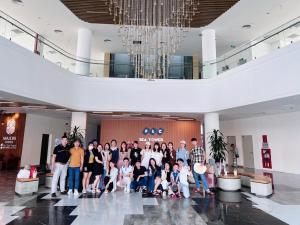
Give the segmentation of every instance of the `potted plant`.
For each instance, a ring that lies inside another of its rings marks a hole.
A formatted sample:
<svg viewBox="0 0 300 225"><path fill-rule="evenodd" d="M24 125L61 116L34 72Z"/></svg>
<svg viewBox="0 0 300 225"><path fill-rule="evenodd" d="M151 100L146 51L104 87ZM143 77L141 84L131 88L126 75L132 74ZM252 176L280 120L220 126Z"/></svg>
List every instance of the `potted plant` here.
<svg viewBox="0 0 300 225"><path fill-rule="evenodd" d="M221 163L225 163L226 159L227 147L226 149L227 144L224 136L219 130L214 129L212 133L211 133L209 137L210 155L213 159L214 157L217 167L217 176L221 175L222 165ZM224 170L225 174L227 173L226 171L225 164L224 166Z"/></svg>
<svg viewBox="0 0 300 225"><path fill-rule="evenodd" d="M83 133L80 129L80 127L78 126L74 126L71 131L68 135L68 137L67 135L69 143L71 146L72 147L75 141L75 140L79 139L81 143L82 146L83 144L84 138Z"/></svg>
<svg viewBox="0 0 300 225"><path fill-rule="evenodd" d="M210 134L209 138L210 152L210 156L215 159L216 162L222 162L226 161L227 145L224 135L218 130L214 129L212 133Z"/></svg>

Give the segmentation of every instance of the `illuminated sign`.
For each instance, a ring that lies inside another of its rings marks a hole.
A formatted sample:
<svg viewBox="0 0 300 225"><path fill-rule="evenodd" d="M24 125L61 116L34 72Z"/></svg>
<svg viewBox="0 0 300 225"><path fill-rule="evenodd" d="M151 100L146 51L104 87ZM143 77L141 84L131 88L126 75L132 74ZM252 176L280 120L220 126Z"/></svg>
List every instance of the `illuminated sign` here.
<svg viewBox="0 0 300 225"><path fill-rule="evenodd" d="M159 134L157 135L162 135L164 133L164 129L162 128L144 128L143 133L144 135L148 135L148 134L152 135Z"/></svg>

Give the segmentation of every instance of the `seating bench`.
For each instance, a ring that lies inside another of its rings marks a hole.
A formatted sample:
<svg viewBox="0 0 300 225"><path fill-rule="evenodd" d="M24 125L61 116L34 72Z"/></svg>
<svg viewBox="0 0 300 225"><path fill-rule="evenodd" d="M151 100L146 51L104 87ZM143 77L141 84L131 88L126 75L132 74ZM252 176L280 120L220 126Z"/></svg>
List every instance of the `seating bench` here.
<svg viewBox="0 0 300 225"><path fill-rule="evenodd" d="M39 179L40 178L17 178L16 180L15 191L17 194L22 195L29 194L33 194L38 191Z"/></svg>
<svg viewBox="0 0 300 225"><path fill-rule="evenodd" d="M251 193L252 193L258 196L265 197L266 197L272 194L273 193L272 186L272 179L266 176L252 173L244 172L240 172L242 173L239 173L241 177L241 181L242 185L250 188Z"/></svg>
<svg viewBox="0 0 300 225"><path fill-rule="evenodd" d="M50 188L51 188L53 176L53 173L47 173L46 176L45 187Z"/></svg>
<svg viewBox="0 0 300 225"><path fill-rule="evenodd" d="M252 193L258 196L266 197L272 195L273 192L272 187L272 182L271 178L264 176L256 176L250 180L250 185L251 193Z"/></svg>

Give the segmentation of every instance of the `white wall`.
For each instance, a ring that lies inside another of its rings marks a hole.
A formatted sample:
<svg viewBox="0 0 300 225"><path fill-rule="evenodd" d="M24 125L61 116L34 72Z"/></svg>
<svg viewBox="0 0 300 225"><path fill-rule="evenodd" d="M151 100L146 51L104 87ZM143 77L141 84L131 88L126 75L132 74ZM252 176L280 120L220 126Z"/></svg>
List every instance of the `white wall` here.
<svg viewBox="0 0 300 225"><path fill-rule="evenodd" d="M237 147L240 151L240 159L239 164L243 164L244 161L242 147L242 135L252 135L253 137L254 157L255 169L262 169L261 153L262 139L262 135L266 134L268 137L269 146L271 149L273 171L276 171L289 173L300 174L299 158L300 154L300 112L294 112L296 113L280 114L261 117L224 121L220 123L220 130L227 136L236 136L237 142Z"/></svg>
<svg viewBox="0 0 300 225"><path fill-rule="evenodd" d="M61 137L64 132L68 132L70 128L70 120L50 117L32 114L26 114L26 120L24 137L22 154L21 161L21 166L29 164L35 165L39 165L40 161L41 146L42 136L44 134L50 134L49 146L48 153L48 163L52 152L54 147L55 139ZM68 125L65 124L68 123Z"/></svg>

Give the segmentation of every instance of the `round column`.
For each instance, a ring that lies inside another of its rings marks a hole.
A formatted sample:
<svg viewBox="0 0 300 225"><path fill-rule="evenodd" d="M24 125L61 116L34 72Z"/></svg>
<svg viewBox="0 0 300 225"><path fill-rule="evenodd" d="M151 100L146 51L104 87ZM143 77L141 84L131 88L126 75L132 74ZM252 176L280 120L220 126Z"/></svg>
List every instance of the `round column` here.
<svg viewBox="0 0 300 225"><path fill-rule="evenodd" d="M90 74L90 64L91 46L91 42L92 34L91 30L90 30L86 28L80 28L78 31L77 43L77 47L76 56L78 61L76 61L75 73L77 74L89 76Z"/></svg>
<svg viewBox="0 0 300 225"><path fill-rule="evenodd" d="M215 30L211 29L206 29L202 31L202 57L203 69L202 78L206 79L211 78L217 76L217 64L213 62L216 62L216 43Z"/></svg>

